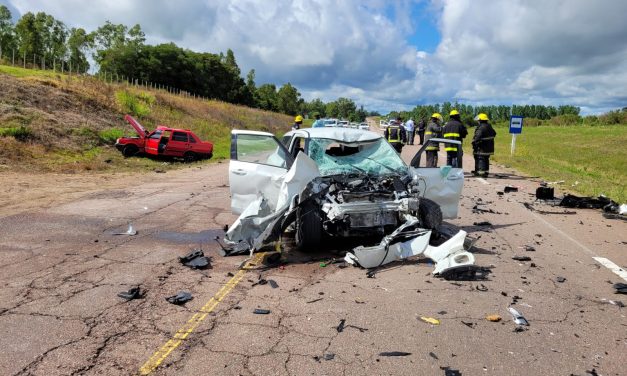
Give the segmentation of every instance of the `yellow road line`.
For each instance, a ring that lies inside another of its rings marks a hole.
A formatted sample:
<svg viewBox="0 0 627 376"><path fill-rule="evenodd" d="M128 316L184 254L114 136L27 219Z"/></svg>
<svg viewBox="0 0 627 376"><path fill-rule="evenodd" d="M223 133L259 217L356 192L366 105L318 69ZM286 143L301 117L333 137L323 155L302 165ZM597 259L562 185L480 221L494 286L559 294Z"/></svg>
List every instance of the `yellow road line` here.
<svg viewBox="0 0 627 376"><path fill-rule="evenodd" d="M256 253L250 261L229 280L213 297L178 330L173 337L169 340L151 356L149 360L141 367L139 371L141 375L147 375L154 371L168 356L174 350L188 337L215 308L231 291L243 278L246 272L251 266L259 263L262 259L265 253Z"/></svg>

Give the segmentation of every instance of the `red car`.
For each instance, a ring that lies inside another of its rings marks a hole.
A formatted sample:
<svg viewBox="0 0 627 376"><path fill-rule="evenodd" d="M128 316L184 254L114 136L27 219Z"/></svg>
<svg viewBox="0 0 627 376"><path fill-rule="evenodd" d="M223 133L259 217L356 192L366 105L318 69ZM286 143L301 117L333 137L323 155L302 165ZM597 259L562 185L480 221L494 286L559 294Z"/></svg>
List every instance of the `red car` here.
<svg viewBox="0 0 627 376"><path fill-rule="evenodd" d="M203 141L190 130L180 129L176 129L159 125L155 131L149 132L129 114L124 117L133 127L140 137L126 137L118 138L115 145L118 150L126 157L129 157L141 153L157 156L161 156L178 157L182 158L187 162L192 162L201 159L207 159L212 157L213 147L213 143Z"/></svg>

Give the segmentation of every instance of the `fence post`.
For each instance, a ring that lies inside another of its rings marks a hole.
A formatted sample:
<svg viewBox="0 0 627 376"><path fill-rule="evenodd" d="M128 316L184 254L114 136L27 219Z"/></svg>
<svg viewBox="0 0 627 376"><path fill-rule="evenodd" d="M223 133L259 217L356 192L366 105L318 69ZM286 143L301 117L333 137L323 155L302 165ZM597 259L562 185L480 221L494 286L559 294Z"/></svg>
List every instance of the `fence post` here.
<svg viewBox="0 0 627 376"><path fill-rule="evenodd" d="M12 66L16 65L15 64L15 51L16 50L12 49Z"/></svg>
<svg viewBox="0 0 627 376"><path fill-rule="evenodd" d="M25 70L26 66L26 52L24 52L23 61L23 67Z"/></svg>

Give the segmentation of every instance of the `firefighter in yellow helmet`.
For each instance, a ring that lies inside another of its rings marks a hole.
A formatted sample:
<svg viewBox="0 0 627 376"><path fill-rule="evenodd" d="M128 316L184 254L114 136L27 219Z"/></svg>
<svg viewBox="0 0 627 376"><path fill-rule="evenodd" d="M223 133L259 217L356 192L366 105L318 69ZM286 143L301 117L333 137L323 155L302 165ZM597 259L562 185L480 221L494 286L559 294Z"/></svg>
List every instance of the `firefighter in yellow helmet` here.
<svg viewBox="0 0 627 376"><path fill-rule="evenodd" d="M468 133L466 128L461 121L460 114L457 110L453 109L449 115L449 121L444 126L442 131L443 135L443 138L462 142ZM462 168L463 151L461 145L445 144L445 150L447 153L447 165L458 168Z"/></svg>
<svg viewBox="0 0 627 376"><path fill-rule="evenodd" d="M489 156L494 154L494 139L496 135L496 132L489 122L488 116L484 113L480 113L477 117L479 124L475 131L472 143L475 162L475 169L472 174L476 176L486 177L488 176L489 168Z"/></svg>
<svg viewBox="0 0 627 376"><path fill-rule="evenodd" d="M301 115L297 115L294 119L294 123L292 127L292 130L297 130L301 127L303 122L303 118Z"/></svg>
<svg viewBox="0 0 627 376"><path fill-rule="evenodd" d="M433 113L429 122L425 130L425 139L424 141L426 145L431 138L437 138L441 136L442 128L441 126L442 118L441 114L437 113ZM435 143L427 146L425 150L426 150L426 167L437 167L439 146L439 143Z"/></svg>

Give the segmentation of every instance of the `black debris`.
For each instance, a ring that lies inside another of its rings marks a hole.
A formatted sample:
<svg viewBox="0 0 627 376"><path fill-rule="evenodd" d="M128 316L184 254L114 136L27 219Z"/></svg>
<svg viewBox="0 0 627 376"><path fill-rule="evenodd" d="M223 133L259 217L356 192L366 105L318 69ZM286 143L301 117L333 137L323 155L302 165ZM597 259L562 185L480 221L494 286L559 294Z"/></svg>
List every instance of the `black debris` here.
<svg viewBox="0 0 627 376"><path fill-rule="evenodd" d="M309 301L306 302L307 304L317 302L323 300L323 298L320 298L316 299Z"/></svg>
<svg viewBox="0 0 627 376"><path fill-rule="evenodd" d="M349 328L353 328L359 330L359 332L363 333L364 332L369 330L366 328L359 327L354 325L347 325L344 327Z"/></svg>
<svg viewBox="0 0 627 376"><path fill-rule="evenodd" d="M227 275L228 277L232 277L235 275L231 272L228 272Z"/></svg>
<svg viewBox="0 0 627 376"><path fill-rule="evenodd" d="M525 251L531 252L536 251L535 247L529 245L525 245L524 248Z"/></svg>
<svg viewBox="0 0 627 376"><path fill-rule="evenodd" d="M505 292L501 292L501 295L506 297L509 295Z"/></svg>
<svg viewBox="0 0 627 376"><path fill-rule="evenodd" d="M526 331L526 328L522 326L516 326L514 330L513 331L513 332L518 333L518 332L522 332Z"/></svg>
<svg viewBox="0 0 627 376"><path fill-rule="evenodd" d="M564 277L558 276L557 278L556 276L556 281L560 283L562 283L566 281L566 278Z"/></svg>
<svg viewBox="0 0 627 376"><path fill-rule="evenodd" d="M508 185L503 189L504 193L517 192L518 192L518 187L513 186L509 185Z"/></svg>
<svg viewBox="0 0 627 376"><path fill-rule="evenodd" d="M513 256L512 259L518 261L531 261L531 258L528 256Z"/></svg>
<svg viewBox="0 0 627 376"><path fill-rule="evenodd" d="M241 241L237 243L233 244L229 243L228 245L225 245L220 242L220 237L216 236L214 239L220 247L219 254L224 257L229 256L249 254L251 246L247 242Z"/></svg>
<svg viewBox="0 0 627 376"><path fill-rule="evenodd" d="M481 291L483 292L488 291L487 285L486 287L484 284L478 284L480 285L476 286L476 290Z"/></svg>
<svg viewBox="0 0 627 376"><path fill-rule="evenodd" d="M438 360L439 360L439 359L435 353L431 352L429 352L429 357L430 355L433 359Z"/></svg>
<svg viewBox="0 0 627 376"><path fill-rule="evenodd" d="M341 319L339 324L336 328L337 332L339 333L344 331L345 325L346 320L345 319Z"/></svg>
<svg viewBox="0 0 627 376"><path fill-rule="evenodd" d="M529 266L531 267L534 267L535 269L536 265L536 264L532 262L532 264L531 262Z"/></svg>
<svg viewBox="0 0 627 376"><path fill-rule="evenodd" d="M447 311L443 310L436 313L440 314L438 315L443 315L447 314Z"/></svg>
<svg viewBox="0 0 627 376"><path fill-rule="evenodd" d="M267 266L274 266L280 264L281 260L281 254L280 252L276 252L270 254L265 257L264 258L262 263Z"/></svg>
<svg viewBox="0 0 627 376"><path fill-rule="evenodd" d="M478 226L492 226L492 224L490 222L486 221L483 221L479 222L474 222L473 225Z"/></svg>
<svg viewBox="0 0 627 376"><path fill-rule="evenodd" d="M133 287L127 291L118 293L117 296L127 300L140 299L144 297L145 293L141 291L140 287Z"/></svg>
<svg viewBox="0 0 627 376"><path fill-rule="evenodd" d="M274 289L279 287L279 286L276 281L272 280L268 280L268 284Z"/></svg>
<svg viewBox="0 0 627 376"><path fill-rule="evenodd" d="M616 283L611 286L615 289L615 293L620 294L627 294L627 284L623 283Z"/></svg>
<svg viewBox="0 0 627 376"><path fill-rule="evenodd" d="M395 351L392 351L388 352L383 352L379 353L379 356L390 357L398 357L411 355L412 353L407 352Z"/></svg>
<svg viewBox="0 0 627 376"><path fill-rule="evenodd" d="M462 320L461 323L472 329L474 329L475 323L471 322L466 322Z"/></svg>
<svg viewBox="0 0 627 376"><path fill-rule="evenodd" d="M599 375L596 370L596 369L593 368L592 370L586 370L585 373L593 376L599 376Z"/></svg>
<svg viewBox="0 0 627 376"><path fill-rule="evenodd" d="M627 216L625 215L616 214L612 213L603 213L602 216L607 219L618 219L627 220Z"/></svg>
<svg viewBox="0 0 627 376"><path fill-rule="evenodd" d="M465 266L451 269L442 273L438 274L438 277L444 278L445 280L464 281L482 280L486 280L491 272L490 268L473 265L468 265L470 266Z"/></svg>
<svg viewBox="0 0 627 376"><path fill-rule="evenodd" d="M450 368L451 367L440 367L440 369L445 371L445 376L462 376L462 374L459 370Z"/></svg>
<svg viewBox="0 0 627 376"><path fill-rule="evenodd" d="M329 361L334 359L335 358L335 354L333 353L327 353L323 355L323 359Z"/></svg>
<svg viewBox="0 0 627 376"><path fill-rule="evenodd" d="M255 314L261 314L265 315L270 313L271 311L267 309L263 309L257 308L252 312Z"/></svg>
<svg viewBox="0 0 627 376"><path fill-rule="evenodd" d="M566 194L562 199L558 205L561 206L571 208L581 208L598 209L602 209L606 212L614 213L618 213L619 205L614 201L605 196L601 195L596 198L590 197L581 197L569 194Z"/></svg>
<svg viewBox="0 0 627 376"><path fill-rule="evenodd" d="M195 249L186 255L181 257L179 257L179 261L183 264L193 269L204 269L211 266L209 258L205 257L203 251L200 249Z"/></svg>
<svg viewBox="0 0 627 376"><path fill-rule="evenodd" d="M184 291L180 291L175 295L165 298L169 303L177 305L181 305L193 299L193 297L191 293Z"/></svg>
<svg viewBox="0 0 627 376"><path fill-rule="evenodd" d="M554 188L552 187L538 187L536 190L536 197L537 199L546 200L551 200L555 198L554 195Z"/></svg>

